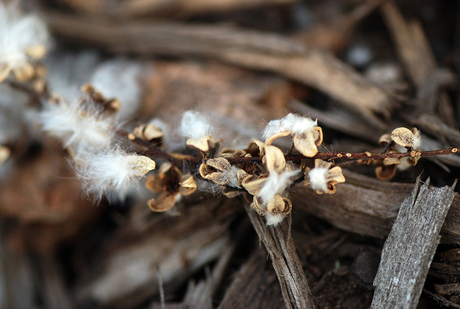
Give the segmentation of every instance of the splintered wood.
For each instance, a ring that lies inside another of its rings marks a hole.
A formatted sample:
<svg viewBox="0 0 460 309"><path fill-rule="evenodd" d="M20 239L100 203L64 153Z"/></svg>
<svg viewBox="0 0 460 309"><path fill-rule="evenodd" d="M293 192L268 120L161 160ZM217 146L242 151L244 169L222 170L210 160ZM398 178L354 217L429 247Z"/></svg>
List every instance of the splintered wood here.
<svg viewBox="0 0 460 309"><path fill-rule="evenodd" d="M245 207L251 221L260 239L264 244L272 260L272 263L278 277L285 305L287 309L295 308L312 309L316 307L309 287L294 245L291 234L291 219L290 214L282 223L275 227L267 226L264 219L262 218L246 204Z"/></svg>
<svg viewBox="0 0 460 309"><path fill-rule="evenodd" d="M450 187L437 188L429 187L429 178L423 186L419 177L411 194L406 197L402 204L396 221L385 243L378 272L374 280L375 291L371 308L375 309L384 308L416 308L420 297L429 268L440 239L439 233L454 197L454 191L457 181Z"/></svg>

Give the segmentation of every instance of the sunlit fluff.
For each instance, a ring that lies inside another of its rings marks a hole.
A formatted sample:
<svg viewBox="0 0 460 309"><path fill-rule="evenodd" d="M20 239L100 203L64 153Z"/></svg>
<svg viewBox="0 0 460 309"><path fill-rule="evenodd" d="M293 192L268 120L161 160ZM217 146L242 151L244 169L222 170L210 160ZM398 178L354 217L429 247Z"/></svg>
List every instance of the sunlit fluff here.
<svg viewBox="0 0 460 309"><path fill-rule="evenodd" d="M190 139L198 139L204 136L208 136L212 135L213 131L212 126L208 120L207 117L200 113L199 112L190 110L185 112L182 117L180 127L180 131L183 136Z"/></svg>
<svg viewBox="0 0 460 309"><path fill-rule="evenodd" d="M71 146L78 151L107 149L110 145L113 134L111 127L111 123L101 115L97 115L95 111L91 111L87 109L83 109L79 103L68 103L62 100L57 104L50 104L40 114L41 117L42 129L51 135L63 141L66 146Z"/></svg>
<svg viewBox="0 0 460 309"><path fill-rule="evenodd" d="M0 3L0 82L7 77L12 70L18 80L24 80L29 79L34 70L30 63L31 59L39 59L44 55L49 39L49 35L45 25L37 16L31 15L22 16L16 8L11 5L7 6Z"/></svg>
<svg viewBox="0 0 460 309"><path fill-rule="evenodd" d="M292 183L292 179L299 174L300 170L296 170L292 171L280 171L282 172L274 171L270 171L270 172L266 180L263 184L257 196L261 198L263 204L267 205L266 204L274 198L276 194L282 194L288 187Z"/></svg>
<svg viewBox="0 0 460 309"><path fill-rule="evenodd" d="M302 134L307 131L313 130L314 127L317 126L317 120L313 121L312 119L291 113L281 119L275 120L270 121L266 127L263 134L263 138L266 140L273 136L283 132L290 132L292 135L297 134Z"/></svg>
<svg viewBox="0 0 460 309"><path fill-rule="evenodd" d="M91 82L95 89L101 93L105 98L110 99L117 98L120 102L120 109L117 116L121 119L127 119L133 116L138 110L141 104L141 96L142 92L139 82L141 78L142 68L140 64L126 60L118 59L105 62L99 66L95 72Z"/></svg>
<svg viewBox="0 0 460 309"><path fill-rule="evenodd" d="M85 188L88 193L92 193L98 200L105 194L111 192L115 194L118 198L122 199L128 194L136 190L140 180L145 174L151 170L155 169L155 162L148 157L126 153L116 148L109 151L98 153L83 153L76 159L78 175L83 182Z"/></svg>

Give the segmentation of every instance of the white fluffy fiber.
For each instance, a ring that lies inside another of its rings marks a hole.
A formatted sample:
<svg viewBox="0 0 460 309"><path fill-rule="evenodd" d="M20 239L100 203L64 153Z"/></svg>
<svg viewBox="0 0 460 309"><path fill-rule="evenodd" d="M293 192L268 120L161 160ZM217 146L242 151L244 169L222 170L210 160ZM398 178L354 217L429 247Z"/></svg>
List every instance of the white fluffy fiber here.
<svg viewBox="0 0 460 309"><path fill-rule="evenodd" d="M79 178L82 180L87 192L95 194L96 198L100 199L103 194L112 193L120 199L125 198L127 194L134 192L138 187L139 181L145 174L149 168L144 164L145 160L140 160L141 156L135 155L130 155L119 149L116 148L109 151L97 153L86 153L79 156L77 160L80 163L77 169Z"/></svg>
<svg viewBox="0 0 460 309"><path fill-rule="evenodd" d="M107 99L117 98L121 102L121 107L118 113L118 117L121 119L127 119L133 116L138 110L141 104L141 100L142 90L139 82L142 76L142 67L139 63L122 59L115 59L104 62L98 67L93 76L91 82L97 91L98 91Z"/></svg>
<svg viewBox="0 0 460 309"><path fill-rule="evenodd" d="M291 113L281 119L275 120L270 121L266 127L263 134L263 138L266 140L273 136L282 132L290 131L292 135L295 134L301 134L308 131L312 130L317 124L317 120L314 121L310 118L297 115Z"/></svg>
<svg viewBox="0 0 460 309"><path fill-rule="evenodd" d="M266 222L268 226L276 226L282 222L286 216L287 215L281 214L274 214L268 213L264 216L266 217Z"/></svg>
<svg viewBox="0 0 460 309"><path fill-rule="evenodd" d="M308 178L310 183L310 187L314 190L319 190L325 192L327 192L328 187L327 182L327 177L329 170L328 168L324 167L318 167L311 169L308 174Z"/></svg>
<svg viewBox="0 0 460 309"><path fill-rule="evenodd" d="M213 131L212 126L207 117L200 113L196 111L191 110L185 112L182 117L180 125L180 129L181 135L187 138L195 139L199 139L201 137L205 136L212 135Z"/></svg>
<svg viewBox="0 0 460 309"><path fill-rule="evenodd" d="M78 102L70 103L61 100L58 104L52 105L48 105L40 114L42 129L51 135L63 141L66 147L70 145L78 151L100 150L109 148L113 134L110 128L111 124L106 119L95 116L82 111Z"/></svg>
<svg viewBox="0 0 460 309"><path fill-rule="evenodd" d="M27 48L41 45L45 46L49 45L49 35L45 23L36 16L30 15L22 16L16 6L10 5L5 5L0 2L0 63L6 63L13 68L22 66L27 61L28 57L25 52Z"/></svg>
<svg viewBox="0 0 460 309"><path fill-rule="evenodd" d="M282 194L291 183L292 178L299 174L299 170L295 170L293 171L286 171L279 173L275 171L270 172L266 182L264 182L262 187L258 194L261 199L263 204L265 205L274 198L276 194Z"/></svg>

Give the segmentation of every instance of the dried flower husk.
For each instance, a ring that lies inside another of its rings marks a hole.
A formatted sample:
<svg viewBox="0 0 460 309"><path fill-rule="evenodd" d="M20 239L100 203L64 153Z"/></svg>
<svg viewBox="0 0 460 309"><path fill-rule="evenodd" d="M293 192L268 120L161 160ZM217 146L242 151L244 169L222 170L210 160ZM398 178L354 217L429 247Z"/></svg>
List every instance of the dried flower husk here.
<svg viewBox="0 0 460 309"><path fill-rule="evenodd" d="M338 183L342 183L346 181L345 177L343 175L341 167L337 166L332 167L333 164L331 162L327 162L320 159L315 159L315 169L324 170L324 175L321 175L325 178L318 181L325 181L325 188L316 188L317 186L314 184L319 180L313 179L312 180L309 173L313 170L309 168L305 168L305 183L304 181L305 187L309 185L315 188L317 195L318 194L333 194L337 191L335 185Z"/></svg>
<svg viewBox="0 0 460 309"><path fill-rule="evenodd" d="M165 191L160 194L156 200L152 198L147 203L150 209L155 212L164 212L170 209L175 205L176 199L176 195L170 193Z"/></svg>
<svg viewBox="0 0 460 309"><path fill-rule="evenodd" d="M391 136L390 134L384 134L380 137L379 141L379 145L381 146L385 146L387 145L392 141Z"/></svg>
<svg viewBox="0 0 460 309"><path fill-rule="evenodd" d="M179 192L182 196L187 196L195 192L197 188L197 185L192 175L183 175L179 184L180 185Z"/></svg>
<svg viewBox="0 0 460 309"><path fill-rule="evenodd" d="M219 157L214 159L209 159L204 163L202 163L199 169L200 175L205 179L210 180L217 184L222 185L227 185L233 187L241 187L243 179L247 176L247 173L243 170L231 165L226 158Z"/></svg>
<svg viewBox="0 0 460 309"><path fill-rule="evenodd" d="M180 170L169 162L165 162L159 169L158 173L149 177L146 182L146 187L153 192L160 193L157 199L152 199L148 201L148 204L151 209L156 212L162 212L167 210L174 206L177 200L181 195L184 196L192 194L196 190L197 186L192 175L182 175Z"/></svg>
<svg viewBox="0 0 460 309"><path fill-rule="evenodd" d="M133 130L134 135L143 140L151 142L157 139L159 139L163 138L164 134L162 130L158 128L155 124L151 123L146 125L145 124L135 127Z"/></svg>
<svg viewBox="0 0 460 309"><path fill-rule="evenodd" d="M413 149L415 148L418 149L420 145L421 141L420 133L417 128L413 128L412 130L402 127L393 130L391 134L391 139L398 145L403 147L407 147Z"/></svg>
<svg viewBox="0 0 460 309"><path fill-rule="evenodd" d="M375 169L376 177L380 180L387 181L392 179L396 173L397 167L397 165L386 165L388 166L383 165L381 166L377 166Z"/></svg>
<svg viewBox="0 0 460 309"><path fill-rule="evenodd" d="M206 153L218 147L220 141L214 137L209 135L205 136L203 136L198 139L188 139L186 143L187 145L196 149L197 149L203 153Z"/></svg>
<svg viewBox="0 0 460 309"><path fill-rule="evenodd" d="M323 133L321 127L317 126L310 130L301 134L296 133L293 137L293 142L296 149L306 157L312 157L316 155L318 151L317 146L321 145L323 141Z"/></svg>

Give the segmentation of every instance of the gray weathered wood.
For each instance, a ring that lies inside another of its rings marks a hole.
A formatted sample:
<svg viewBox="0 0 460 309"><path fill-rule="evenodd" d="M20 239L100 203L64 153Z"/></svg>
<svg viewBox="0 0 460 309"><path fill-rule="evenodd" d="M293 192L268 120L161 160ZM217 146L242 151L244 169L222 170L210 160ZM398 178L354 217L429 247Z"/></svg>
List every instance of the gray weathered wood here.
<svg viewBox="0 0 460 309"><path fill-rule="evenodd" d="M376 288L371 307L375 309L382 308L416 308L418 303L429 268L441 237L439 234L445 218L454 198L454 190L456 183L451 187L436 188L429 186L429 178L423 186L419 177L412 193L405 198L402 204L397 218L383 248L380 265L374 283Z"/></svg>
<svg viewBox="0 0 460 309"><path fill-rule="evenodd" d="M277 274L286 308L300 308L311 309L316 308L309 286L304 273L291 236L291 216L289 215L282 223L275 227L267 226L264 219L257 214L246 204L245 207L252 223L260 239L264 244L271 258L273 266Z"/></svg>

